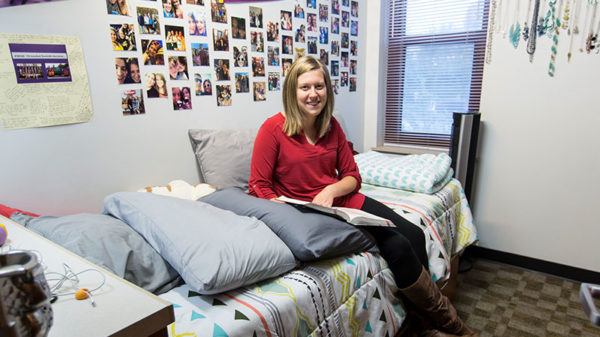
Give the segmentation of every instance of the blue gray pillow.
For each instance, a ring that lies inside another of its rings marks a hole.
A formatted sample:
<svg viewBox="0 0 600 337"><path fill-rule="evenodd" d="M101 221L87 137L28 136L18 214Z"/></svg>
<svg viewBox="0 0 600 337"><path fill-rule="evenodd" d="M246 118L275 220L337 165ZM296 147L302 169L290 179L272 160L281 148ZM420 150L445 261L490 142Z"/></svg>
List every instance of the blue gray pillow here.
<svg viewBox="0 0 600 337"><path fill-rule="evenodd" d="M106 197L104 201L104 213L113 215L127 223L138 232L178 271L185 281L193 290L203 294L214 294L233 289L279 275L294 268L298 264L289 248L263 223L255 218L240 216L232 212L204 203L148 193L130 192L119 192Z"/></svg>
<svg viewBox="0 0 600 337"><path fill-rule="evenodd" d="M151 292L159 294L167 291L182 282L176 270L171 267L136 231L120 220L108 215L100 214L77 214L61 216L46 216L34 217L20 213L14 213L10 218L15 221L78 255Z"/></svg>
<svg viewBox="0 0 600 337"><path fill-rule="evenodd" d="M312 261L326 258L330 258L366 250L378 251L371 237L359 228L330 216L309 211L304 212L290 205L275 202L248 195L239 188L228 187L216 191L197 200L220 208L230 210L239 215L254 217L264 222L291 250L296 258L301 261Z"/></svg>

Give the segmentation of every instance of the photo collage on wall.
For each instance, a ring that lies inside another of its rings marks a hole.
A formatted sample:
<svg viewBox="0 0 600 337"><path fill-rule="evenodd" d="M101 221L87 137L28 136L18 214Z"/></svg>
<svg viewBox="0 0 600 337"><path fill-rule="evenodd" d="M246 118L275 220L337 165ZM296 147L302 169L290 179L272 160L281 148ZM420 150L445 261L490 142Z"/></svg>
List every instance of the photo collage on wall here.
<svg viewBox="0 0 600 337"><path fill-rule="evenodd" d="M359 0L301 0L279 1L283 5L276 11L269 7L269 16L259 2L229 4L220 0L106 0L109 35L112 42L117 82L121 91L121 103L123 115L145 114L147 102L157 99L165 99L171 102L174 110L193 110L193 102L206 107L210 96L216 106L232 106L237 95L251 95L254 102L266 101L270 92L281 91L284 78L295 59L304 55L311 55L319 59L328 67L336 95L342 90L353 92L357 91L358 59ZM235 14L228 13L228 7L235 8Z"/></svg>

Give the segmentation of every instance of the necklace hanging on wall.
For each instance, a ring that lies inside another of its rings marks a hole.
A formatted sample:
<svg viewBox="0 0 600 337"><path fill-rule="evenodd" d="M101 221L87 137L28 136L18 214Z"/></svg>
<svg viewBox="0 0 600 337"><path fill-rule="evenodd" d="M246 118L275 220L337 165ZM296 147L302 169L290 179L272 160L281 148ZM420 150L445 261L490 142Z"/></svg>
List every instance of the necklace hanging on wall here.
<svg viewBox="0 0 600 337"><path fill-rule="evenodd" d="M496 0L492 0L491 7L490 16L490 20L488 29L488 33L486 47L486 51L485 62L486 64L490 64L492 60L492 44L495 26L496 17L495 19L497 6Z"/></svg>
<svg viewBox="0 0 600 337"><path fill-rule="evenodd" d="M540 0L534 0L534 4L531 23L530 31L530 35L527 46L527 52L529 55L530 62L532 62L536 47L536 32L537 28L538 16L540 5Z"/></svg>
<svg viewBox="0 0 600 337"><path fill-rule="evenodd" d="M529 17L531 10L531 5L532 1L530 0L528 2L528 6L527 11L525 14L525 19L522 32L523 40L526 41L528 40L529 36L530 27L529 27L527 19Z"/></svg>
<svg viewBox="0 0 600 337"><path fill-rule="evenodd" d="M549 2L550 9L551 13L551 17L550 18L552 22L553 30L551 51L549 67L548 72L549 76L553 77L555 73L556 69L555 63L556 59L558 44L558 36L561 28L560 15L562 0L561 1L558 6L558 11L556 5L556 0ZM558 12L558 15L555 14Z"/></svg>
<svg viewBox="0 0 600 337"><path fill-rule="evenodd" d="M515 50L518 46L521 34L521 28L519 20L520 6L521 1L517 1L517 3L515 6L515 23L510 27L509 38Z"/></svg>
<svg viewBox="0 0 600 337"><path fill-rule="evenodd" d="M594 22L596 18L598 4L595 0L594 4L594 8L593 12L592 17L589 24L589 32L586 39L585 49L588 54L595 48L597 37L597 33L596 35L593 28L594 26Z"/></svg>
<svg viewBox="0 0 600 337"><path fill-rule="evenodd" d="M570 37L569 50L567 55L568 59L567 61L569 62L572 56L573 43L575 39L575 35L579 34L578 21L578 17L580 10L581 1L573 0L573 6L574 10L571 14L571 17L569 21L569 25L567 31L567 33L571 35Z"/></svg>

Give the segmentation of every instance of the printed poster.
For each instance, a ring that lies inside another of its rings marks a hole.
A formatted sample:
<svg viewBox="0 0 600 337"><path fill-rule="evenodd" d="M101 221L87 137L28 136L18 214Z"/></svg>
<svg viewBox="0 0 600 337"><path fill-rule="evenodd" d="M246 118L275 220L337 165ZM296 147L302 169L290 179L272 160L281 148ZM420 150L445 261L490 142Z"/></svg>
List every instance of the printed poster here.
<svg viewBox="0 0 600 337"><path fill-rule="evenodd" d="M11 34L0 34L0 123L4 129L15 129L87 122L92 118L92 105L88 79L84 61L82 48L78 37L41 35Z"/></svg>

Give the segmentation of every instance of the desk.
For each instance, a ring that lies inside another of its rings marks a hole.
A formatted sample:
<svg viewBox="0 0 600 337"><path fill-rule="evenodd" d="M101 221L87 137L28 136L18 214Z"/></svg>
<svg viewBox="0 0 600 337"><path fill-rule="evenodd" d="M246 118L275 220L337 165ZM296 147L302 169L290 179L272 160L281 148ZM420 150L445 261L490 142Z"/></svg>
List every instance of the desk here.
<svg viewBox="0 0 600 337"><path fill-rule="evenodd" d="M104 286L92 294L96 304L92 306L90 300L77 300L72 296L59 296L58 300L52 304L54 315L54 320L49 332L49 337L74 337L78 336L95 337L115 336L113 337L167 336L167 326L174 321L173 307L170 303L98 266L65 249L6 217L0 216L0 223L4 224L8 232L8 240L0 249L5 252L8 246L14 250L33 250L38 253L45 272L52 272L65 273L63 263L67 264L75 274L90 268L99 270L105 275L106 279ZM78 287L92 289L101 284L102 280L101 276L95 272L87 272L80 275Z"/></svg>

